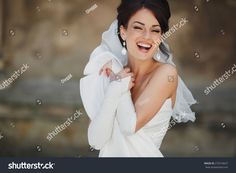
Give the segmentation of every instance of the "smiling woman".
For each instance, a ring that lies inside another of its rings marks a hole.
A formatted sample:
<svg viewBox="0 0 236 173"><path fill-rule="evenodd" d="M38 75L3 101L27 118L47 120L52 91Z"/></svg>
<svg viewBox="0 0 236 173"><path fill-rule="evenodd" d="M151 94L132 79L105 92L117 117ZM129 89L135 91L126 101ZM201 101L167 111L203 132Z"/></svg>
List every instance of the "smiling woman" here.
<svg viewBox="0 0 236 173"><path fill-rule="evenodd" d="M122 39L122 42L126 41L127 48L131 54L131 56L143 58L148 57L154 56L154 54L159 46L161 38L161 28L159 23L151 11L145 8L142 8L131 17L128 23L129 24L121 25L120 28L120 35ZM137 53L137 46L139 51ZM150 20L147 20L147 16L149 16L148 19ZM127 27L124 26L127 25ZM129 37L126 36L128 35Z"/></svg>
<svg viewBox="0 0 236 173"><path fill-rule="evenodd" d="M114 21L108 31L103 34L103 39L101 45L94 50L84 71L85 77L80 80L80 90L83 103L86 111L91 120L88 130L88 136L89 144L96 149L100 150L99 157L164 157L159 149L163 139L166 133L170 122L171 116L179 122L194 121L195 117L189 106L195 102L191 94L178 75L167 45L161 41L161 37L169 28L168 23L170 16L170 9L167 0L123 0L117 10L118 12L117 20ZM185 112L184 117L180 114Z"/></svg>

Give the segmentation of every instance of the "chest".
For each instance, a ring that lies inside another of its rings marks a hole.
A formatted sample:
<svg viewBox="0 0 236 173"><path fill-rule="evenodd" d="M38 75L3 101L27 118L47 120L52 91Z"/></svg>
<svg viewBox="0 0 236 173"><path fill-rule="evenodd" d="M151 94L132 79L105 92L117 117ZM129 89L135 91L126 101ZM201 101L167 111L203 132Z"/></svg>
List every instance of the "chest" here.
<svg viewBox="0 0 236 173"><path fill-rule="evenodd" d="M139 97L143 92L147 86L150 80L151 76L150 74L149 76L148 76L145 78L141 80L135 80L135 84L133 88L131 90L131 94L133 102L134 103L136 102Z"/></svg>

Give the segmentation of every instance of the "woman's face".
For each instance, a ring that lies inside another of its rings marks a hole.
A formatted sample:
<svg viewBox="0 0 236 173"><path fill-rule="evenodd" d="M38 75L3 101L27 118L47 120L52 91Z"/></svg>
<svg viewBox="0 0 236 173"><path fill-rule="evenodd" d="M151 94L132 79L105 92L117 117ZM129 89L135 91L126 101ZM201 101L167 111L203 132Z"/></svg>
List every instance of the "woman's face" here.
<svg viewBox="0 0 236 173"><path fill-rule="evenodd" d="M126 44L129 56L131 56L140 60L145 60L153 58L153 57L157 50L159 46L161 38L161 28L159 23L152 12L150 10L143 8L133 15L129 20L127 29L126 29L122 26L121 25L120 31L122 39L126 41Z"/></svg>

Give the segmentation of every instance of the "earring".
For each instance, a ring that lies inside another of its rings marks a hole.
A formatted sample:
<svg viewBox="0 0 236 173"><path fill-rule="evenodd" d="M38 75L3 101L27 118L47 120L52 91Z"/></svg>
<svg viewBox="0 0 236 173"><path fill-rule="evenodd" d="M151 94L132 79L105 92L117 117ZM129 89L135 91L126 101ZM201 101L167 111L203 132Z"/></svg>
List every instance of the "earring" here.
<svg viewBox="0 0 236 173"><path fill-rule="evenodd" d="M155 54L155 59L158 61L160 61L161 58L160 51L159 45L160 46L159 42L155 41L154 42L154 46L157 47L156 56Z"/></svg>
<svg viewBox="0 0 236 173"><path fill-rule="evenodd" d="M160 61L161 59L161 54L159 46L154 57L155 60Z"/></svg>
<svg viewBox="0 0 236 173"><path fill-rule="evenodd" d="M156 54L156 58L155 56L156 60L160 61L161 59L160 51L159 48L157 53Z"/></svg>
<svg viewBox="0 0 236 173"><path fill-rule="evenodd" d="M126 46L126 42L124 40L123 45L123 47L121 53L123 54L121 55L126 55L127 51L125 47Z"/></svg>

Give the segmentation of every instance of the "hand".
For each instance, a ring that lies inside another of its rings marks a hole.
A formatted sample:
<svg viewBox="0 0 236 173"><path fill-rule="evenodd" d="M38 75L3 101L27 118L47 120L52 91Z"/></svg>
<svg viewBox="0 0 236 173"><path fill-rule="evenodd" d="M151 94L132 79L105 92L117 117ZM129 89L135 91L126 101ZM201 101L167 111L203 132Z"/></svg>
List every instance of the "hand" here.
<svg viewBox="0 0 236 173"><path fill-rule="evenodd" d="M129 91L133 86L134 88L135 82L134 74L131 72L130 73L130 68L127 67L123 69L118 73L114 75L116 76L112 78L114 78L114 80L121 80L123 78L131 76L131 79L129 85ZM114 74L112 71L111 72L110 74Z"/></svg>
<svg viewBox="0 0 236 173"><path fill-rule="evenodd" d="M130 72L130 68L127 68L127 67L121 70L119 73L115 74L112 70L112 60L109 61L109 62L105 64L99 72L99 76L100 75L103 73L108 77L109 77L111 81L121 81L121 79L126 77L131 76L131 80L129 84L129 91L134 85L134 80L135 82L134 74Z"/></svg>
<svg viewBox="0 0 236 173"><path fill-rule="evenodd" d="M103 73L105 73L106 76L109 77L109 70L113 69L112 68L112 60L109 61L109 62L104 65L103 66L99 72L99 76L100 75Z"/></svg>

